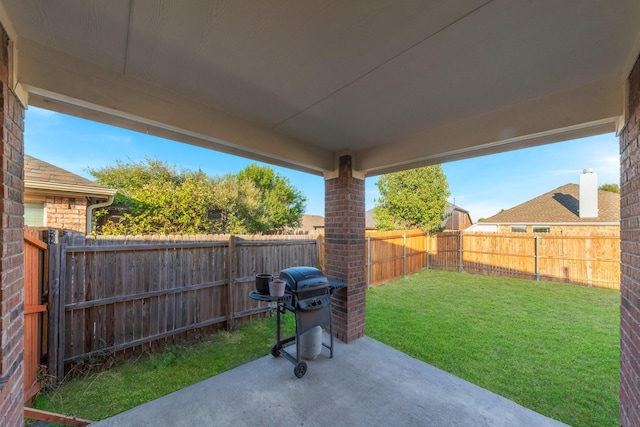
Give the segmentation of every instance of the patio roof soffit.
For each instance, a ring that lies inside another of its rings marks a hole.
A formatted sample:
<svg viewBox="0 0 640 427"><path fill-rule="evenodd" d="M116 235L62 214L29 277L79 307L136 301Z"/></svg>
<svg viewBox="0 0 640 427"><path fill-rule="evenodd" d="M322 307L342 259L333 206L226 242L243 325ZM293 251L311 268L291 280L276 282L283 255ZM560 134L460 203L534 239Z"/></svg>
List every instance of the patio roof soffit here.
<svg viewBox="0 0 640 427"><path fill-rule="evenodd" d="M336 175L339 156L346 154L352 155L355 176L364 177L410 168L456 160L613 131L623 111L623 89L620 76L455 122L386 144L358 151L347 150L336 152L296 140L283 134L152 85L108 70L29 40L21 40L17 51L19 68L18 81L29 94L29 104L48 109L252 159L329 177ZM442 150L442 141L446 141L447 150Z"/></svg>
<svg viewBox="0 0 640 427"><path fill-rule="evenodd" d="M29 93L29 104L48 109L204 147L317 174L332 168L334 155L330 151L317 147L304 146L290 137L169 91L106 69L29 40L20 39L18 51L18 81Z"/></svg>
<svg viewBox="0 0 640 427"><path fill-rule="evenodd" d="M24 103L244 157L328 177L336 175L340 156L350 154L353 176L363 177L619 130L625 121L625 80L640 50L640 32L636 24L640 14L640 4L633 0L614 3L569 1L560 6L553 2L515 3L502 0L468 0L419 2L400 8L390 0L372 8L367 4L321 1L313 7L286 0L256 8L250 1L233 2L221 10L196 2L177 8L170 2L151 4L130 1L53 4L31 0L0 0L0 21L11 37L9 53L13 57L10 83Z"/></svg>
<svg viewBox="0 0 640 427"><path fill-rule="evenodd" d="M465 119L398 140L391 144L369 148L357 154L356 169L365 170L369 176L406 169L408 163L414 167L435 164L541 145L605 133L617 131L622 121L623 110L624 88L618 76L587 85L496 110ZM447 151L437 151L438 141L447 141Z"/></svg>

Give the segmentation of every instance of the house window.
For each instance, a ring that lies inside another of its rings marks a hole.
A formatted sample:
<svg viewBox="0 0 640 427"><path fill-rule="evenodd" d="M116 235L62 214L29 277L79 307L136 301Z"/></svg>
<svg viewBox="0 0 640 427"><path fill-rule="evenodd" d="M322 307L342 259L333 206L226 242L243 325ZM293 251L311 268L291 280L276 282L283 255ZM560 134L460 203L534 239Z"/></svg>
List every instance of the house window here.
<svg viewBox="0 0 640 427"><path fill-rule="evenodd" d="M512 226L511 228L511 232L516 233L526 233L526 226Z"/></svg>
<svg viewBox="0 0 640 427"><path fill-rule="evenodd" d="M550 227L548 226L537 226L533 227L533 232L536 233L549 233L550 231Z"/></svg>
<svg viewBox="0 0 640 427"><path fill-rule="evenodd" d="M45 204L41 202L25 202L24 205L24 221L25 225L37 227L46 226L45 219Z"/></svg>

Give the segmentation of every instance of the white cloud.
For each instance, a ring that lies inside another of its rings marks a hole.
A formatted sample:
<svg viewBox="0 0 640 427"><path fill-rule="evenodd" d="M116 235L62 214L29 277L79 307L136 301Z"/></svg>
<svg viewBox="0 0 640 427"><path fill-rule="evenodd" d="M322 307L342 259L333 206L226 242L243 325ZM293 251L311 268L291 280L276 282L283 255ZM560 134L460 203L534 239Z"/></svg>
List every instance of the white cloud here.
<svg viewBox="0 0 640 427"><path fill-rule="evenodd" d="M610 156L602 157L596 160L596 163L605 167L612 167L618 169L620 163L620 159L619 155L614 155L616 156Z"/></svg>
<svg viewBox="0 0 640 427"><path fill-rule="evenodd" d="M599 159L595 162L594 169L597 174L601 177L601 181L605 181L608 183L618 183L620 178L620 159L618 155L614 156L609 156L603 157Z"/></svg>

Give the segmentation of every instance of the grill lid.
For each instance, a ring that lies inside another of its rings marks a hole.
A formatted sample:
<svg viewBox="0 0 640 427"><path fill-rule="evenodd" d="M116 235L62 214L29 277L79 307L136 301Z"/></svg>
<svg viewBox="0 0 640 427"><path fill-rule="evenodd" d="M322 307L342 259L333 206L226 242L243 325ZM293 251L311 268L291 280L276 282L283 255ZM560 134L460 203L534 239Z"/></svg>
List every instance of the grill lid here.
<svg viewBox="0 0 640 427"><path fill-rule="evenodd" d="M280 273L279 278L286 282L286 291L295 293L330 286L329 280L327 278L319 269L312 267L294 267L282 270Z"/></svg>

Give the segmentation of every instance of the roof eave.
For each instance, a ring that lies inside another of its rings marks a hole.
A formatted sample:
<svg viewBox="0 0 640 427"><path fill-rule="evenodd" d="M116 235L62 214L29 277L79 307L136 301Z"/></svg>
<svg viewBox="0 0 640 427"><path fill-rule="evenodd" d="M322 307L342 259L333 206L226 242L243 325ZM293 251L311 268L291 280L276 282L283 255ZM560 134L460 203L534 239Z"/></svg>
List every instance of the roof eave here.
<svg viewBox="0 0 640 427"><path fill-rule="evenodd" d="M90 186L86 186L69 184L48 182L25 180L25 190L27 191L31 190L51 192L51 193L79 195L87 197L92 197L107 198L113 196L117 193L117 190L105 187L101 188Z"/></svg>

